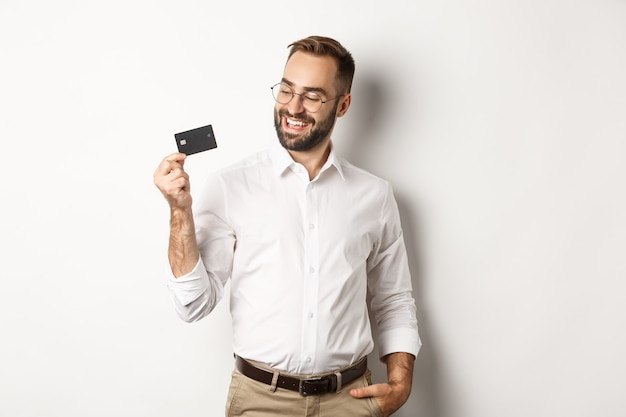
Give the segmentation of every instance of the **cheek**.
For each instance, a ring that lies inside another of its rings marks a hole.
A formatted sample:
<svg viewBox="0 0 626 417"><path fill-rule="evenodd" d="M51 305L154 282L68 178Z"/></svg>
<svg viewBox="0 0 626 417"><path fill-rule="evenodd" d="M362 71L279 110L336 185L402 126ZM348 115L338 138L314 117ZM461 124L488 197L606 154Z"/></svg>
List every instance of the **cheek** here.
<svg viewBox="0 0 626 417"><path fill-rule="evenodd" d="M274 117L275 123L280 123L280 120L282 116L282 112L279 106L275 106L274 111Z"/></svg>

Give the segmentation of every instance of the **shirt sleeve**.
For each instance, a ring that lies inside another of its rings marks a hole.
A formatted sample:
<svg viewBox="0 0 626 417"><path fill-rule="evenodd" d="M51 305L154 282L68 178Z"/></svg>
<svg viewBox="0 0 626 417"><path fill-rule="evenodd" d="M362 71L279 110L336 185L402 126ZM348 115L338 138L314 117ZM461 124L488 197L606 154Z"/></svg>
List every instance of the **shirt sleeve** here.
<svg viewBox="0 0 626 417"><path fill-rule="evenodd" d="M170 277L167 286L171 293L177 315L183 320L187 322L197 321L211 312L223 294L223 287L216 285L212 288L211 282L200 257L194 269L189 273L176 279L172 274Z"/></svg>
<svg viewBox="0 0 626 417"><path fill-rule="evenodd" d="M188 322L197 321L209 314L221 299L223 295L225 285L231 274L235 240L234 233L224 220L224 198L223 188L217 177L211 177L200 192L199 204L194 209L194 221L196 225L196 235L200 257L194 269L186 275L176 278L170 274L167 286L171 292L176 312L181 319Z"/></svg>
<svg viewBox="0 0 626 417"><path fill-rule="evenodd" d="M398 210L391 186L388 185L387 192L381 210L381 231L378 242L368 260L368 284L370 295L370 305L378 330L378 345L380 357L397 352L405 352L417 356L421 346L418 330L415 301L412 294L412 286L403 234Z"/></svg>

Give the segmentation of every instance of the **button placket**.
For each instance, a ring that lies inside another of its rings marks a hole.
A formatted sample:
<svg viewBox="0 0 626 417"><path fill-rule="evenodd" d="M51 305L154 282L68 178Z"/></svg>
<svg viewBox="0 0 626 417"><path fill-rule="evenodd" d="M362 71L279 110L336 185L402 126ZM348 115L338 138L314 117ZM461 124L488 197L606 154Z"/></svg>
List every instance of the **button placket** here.
<svg viewBox="0 0 626 417"><path fill-rule="evenodd" d="M318 252L319 242L318 229L316 226L318 218L317 213L317 197L314 183L310 182L307 186L306 191L306 203L304 223L306 227L304 228L305 252L305 269L306 273L304 287L303 323L302 370L303 373L311 373L315 365L314 359L317 353L317 316L319 291L318 268Z"/></svg>

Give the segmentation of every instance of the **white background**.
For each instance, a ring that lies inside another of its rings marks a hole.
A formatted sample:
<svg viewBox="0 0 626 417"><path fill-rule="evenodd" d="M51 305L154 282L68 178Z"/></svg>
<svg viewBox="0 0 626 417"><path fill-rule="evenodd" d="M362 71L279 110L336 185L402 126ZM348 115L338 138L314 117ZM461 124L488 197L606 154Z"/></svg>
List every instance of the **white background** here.
<svg viewBox="0 0 626 417"><path fill-rule="evenodd" d="M222 416L232 363L227 299L209 318L191 325L176 318L164 281L168 215L167 205L152 183L152 173L163 156L175 151L173 133L212 122L219 149L190 158L187 165L196 188L210 171L236 161L274 140L270 86L280 78L290 42L315 33L335 37L353 51L357 64L352 107L333 135L338 149L353 162L391 181L401 209L424 345L417 362L413 395L397 416L452 417L486 417L623 416L626 339L626 215L626 2L618 0L578 0L320 1L304 3L271 0L254 2L162 1L1 1L0 6L0 134L2 154L0 236L0 415L9 417L44 416ZM382 368L376 364L376 379L381 380Z"/></svg>

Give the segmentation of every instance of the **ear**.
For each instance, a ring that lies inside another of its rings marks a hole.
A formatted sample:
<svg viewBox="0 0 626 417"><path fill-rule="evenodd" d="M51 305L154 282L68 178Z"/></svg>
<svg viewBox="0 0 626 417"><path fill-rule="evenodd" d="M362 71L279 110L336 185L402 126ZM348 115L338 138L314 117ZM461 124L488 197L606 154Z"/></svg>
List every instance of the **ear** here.
<svg viewBox="0 0 626 417"><path fill-rule="evenodd" d="M340 100L340 102L337 108L337 112L336 117L341 117L346 114L351 103L351 95L352 94L348 93L347 94L343 96Z"/></svg>

